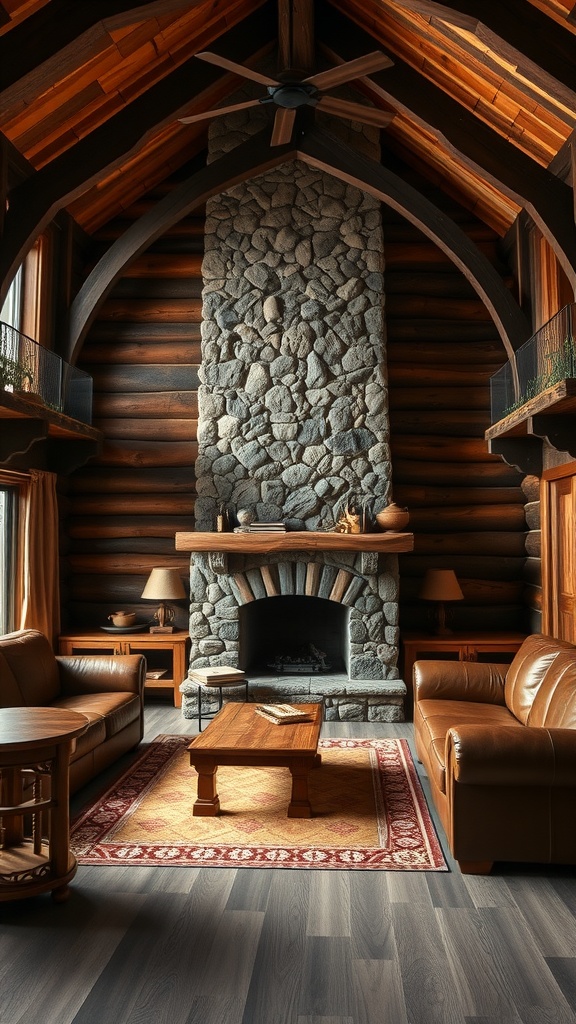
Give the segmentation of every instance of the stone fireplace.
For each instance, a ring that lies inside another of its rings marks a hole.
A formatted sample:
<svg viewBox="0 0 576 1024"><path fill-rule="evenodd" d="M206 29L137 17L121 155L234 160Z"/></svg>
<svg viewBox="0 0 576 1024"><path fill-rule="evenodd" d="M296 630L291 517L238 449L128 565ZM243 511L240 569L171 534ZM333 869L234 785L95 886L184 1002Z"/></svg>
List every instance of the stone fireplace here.
<svg viewBox="0 0 576 1024"><path fill-rule="evenodd" d="M385 345L383 246L379 202L351 185L298 161L290 161L209 201L206 216L198 436L196 531L213 532L221 505L232 515L248 507L260 522L282 521L290 532L329 533L348 504L360 509L367 522L390 498L390 466ZM193 552L191 558L190 669L223 664L245 669L258 696L325 700L328 717L402 720L404 685L398 677L398 576L396 555L371 550L365 536L359 549L286 550L276 535L269 551ZM329 647L327 672L275 672L269 668L275 646L269 635L276 628L279 650L293 631L295 646ZM197 690L192 685L184 699L195 700ZM214 131L225 131L220 119Z"/></svg>

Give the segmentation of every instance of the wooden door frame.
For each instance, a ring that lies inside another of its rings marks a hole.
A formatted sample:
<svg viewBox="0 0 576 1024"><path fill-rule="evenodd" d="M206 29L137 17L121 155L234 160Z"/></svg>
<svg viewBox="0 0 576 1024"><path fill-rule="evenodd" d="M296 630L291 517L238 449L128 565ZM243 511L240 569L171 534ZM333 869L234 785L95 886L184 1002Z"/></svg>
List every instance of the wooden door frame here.
<svg viewBox="0 0 576 1024"><path fill-rule="evenodd" d="M569 477L576 477L576 461L545 470L542 474L540 485L541 531L542 587L542 632L553 636L553 604L555 595L553 587L554 573L554 560L552 522L552 486L555 481Z"/></svg>

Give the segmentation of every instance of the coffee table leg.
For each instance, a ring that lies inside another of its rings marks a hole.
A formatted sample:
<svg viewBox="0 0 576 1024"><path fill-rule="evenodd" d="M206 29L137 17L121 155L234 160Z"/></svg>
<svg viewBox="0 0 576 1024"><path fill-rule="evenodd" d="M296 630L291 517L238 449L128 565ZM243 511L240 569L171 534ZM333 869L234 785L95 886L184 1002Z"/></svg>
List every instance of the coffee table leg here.
<svg viewBox="0 0 576 1024"><path fill-rule="evenodd" d="M288 809L287 816L291 818L308 818L312 817L312 809L309 798L308 780L309 770L310 766L303 767L290 765L290 769L292 778L292 790L290 803Z"/></svg>
<svg viewBox="0 0 576 1024"><path fill-rule="evenodd" d="M216 787L216 779L218 766L212 759L205 762L196 763L195 767L198 774L198 780L197 799L193 806L193 816L217 816L220 810L220 803Z"/></svg>

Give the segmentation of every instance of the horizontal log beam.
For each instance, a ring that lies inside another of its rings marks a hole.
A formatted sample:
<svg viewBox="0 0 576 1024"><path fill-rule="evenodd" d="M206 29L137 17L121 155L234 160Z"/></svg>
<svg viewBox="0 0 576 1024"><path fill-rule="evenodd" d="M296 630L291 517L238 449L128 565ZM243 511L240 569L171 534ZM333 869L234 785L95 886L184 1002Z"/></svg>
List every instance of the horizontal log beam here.
<svg viewBox="0 0 576 1024"><path fill-rule="evenodd" d="M416 508L442 507L451 508L455 506L468 505L475 507L486 505L499 505L503 504L522 505L523 500L522 489L518 486L514 487L506 486L499 487L487 486L470 486L464 481L462 486L442 487L419 484L397 484L394 489L394 496L397 503L412 510Z"/></svg>
<svg viewBox="0 0 576 1024"><path fill-rule="evenodd" d="M197 457L198 447L196 442L181 442L141 441L136 448L131 442L105 440L101 454L93 460L92 465L139 467L193 466Z"/></svg>
<svg viewBox="0 0 576 1024"><path fill-rule="evenodd" d="M459 579L462 578L488 580L518 580L522 579L525 560L524 554L516 556L460 554L445 553L437 554L419 554L414 552L409 555L399 555L400 575L402 581L414 576L422 578L428 568L453 569Z"/></svg>
<svg viewBox="0 0 576 1024"><path fill-rule="evenodd" d="M478 484L485 482L491 486L502 485L518 485L520 478L519 472L502 461L484 462L474 462L473 472L467 470L464 462L423 461L423 452L419 458L412 459L396 456L393 460L393 478L395 483L426 484L432 484L436 486L459 485L464 480Z"/></svg>
<svg viewBox="0 0 576 1024"><path fill-rule="evenodd" d="M196 340L158 342L154 341L129 342L119 339L113 342L96 340L91 332L90 338L82 348L82 366L96 366L102 364L108 366L125 365L162 364L183 365L187 364L198 365L201 360L200 337Z"/></svg>
<svg viewBox="0 0 576 1024"><path fill-rule="evenodd" d="M487 387L468 387L464 389L460 387L444 388L439 386L423 388L416 388L412 386L403 388L397 387L389 391L389 406L391 411L398 409L408 410L413 409L419 410L425 408L442 410L447 409L458 410L464 408L490 411L489 391Z"/></svg>
<svg viewBox="0 0 576 1024"><path fill-rule="evenodd" d="M85 517L75 522L71 522L68 528L69 536L74 539L111 538L151 537L170 538L174 539L176 532L194 530L194 516L190 515L177 517L157 516L132 516L112 517L108 520L98 517Z"/></svg>
<svg viewBox="0 0 576 1024"><path fill-rule="evenodd" d="M198 419L198 398L197 391L175 391L173 392L135 393L118 395L106 394L95 394L93 401L93 413L95 418L117 417L124 418L153 418L158 419L171 418L185 418Z"/></svg>
<svg viewBox="0 0 576 1024"><path fill-rule="evenodd" d="M77 496L72 503L71 516L107 516L130 515L176 516L181 514L188 515L194 503L194 493L151 493L147 494L135 493L113 494L108 494Z"/></svg>
<svg viewBox="0 0 576 1024"><path fill-rule="evenodd" d="M408 459L413 458L417 460L426 459L443 463L492 463L497 465L499 461L497 456L491 455L487 450L486 444L482 439L468 438L449 438L429 435L420 437L416 436L393 436L390 444L394 466L396 457ZM476 466L470 471L476 473Z"/></svg>
<svg viewBox="0 0 576 1024"><path fill-rule="evenodd" d="M441 555L491 555L514 556L519 557L525 554L524 538L523 534L511 532L479 531L467 533L429 534L415 534L414 543L414 550L416 554Z"/></svg>
<svg viewBox="0 0 576 1024"><path fill-rule="evenodd" d="M160 436L166 441L197 441L197 420L187 419L166 418L160 423L158 419L118 419L94 419L94 426L101 431L104 435L112 440L158 440Z"/></svg>
<svg viewBox="0 0 576 1024"><path fill-rule="evenodd" d="M193 468L176 468L165 469L161 468L125 469L100 469L91 466L76 473L69 479L68 495L126 493L136 494L161 493L172 491L176 493L193 493L195 489L195 476Z"/></svg>
<svg viewBox="0 0 576 1024"><path fill-rule="evenodd" d="M410 518L410 528L420 535L424 533L446 533L450 531L458 532L483 530L514 531L522 531L525 527L524 509L522 505L503 504L495 506L484 506L464 505L453 508L443 506L423 508L412 508Z"/></svg>
<svg viewBox="0 0 576 1024"><path fill-rule="evenodd" d="M470 437L483 438L486 427L487 417L483 410L425 410L421 412L414 410L407 411L395 410L390 417L392 436L432 434L454 437ZM106 433L108 432L99 424L95 424Z"/></svg>
<svg viewBox="0 0 576 1024"><path fill-rule="evenodd" d="M107 366L97 364L87 369L93 379L95 393L103 393L112 394L184 392L196 391L199 383L198 374L199 367L195 365L138 364L134 365L115 365Z"/></svg>

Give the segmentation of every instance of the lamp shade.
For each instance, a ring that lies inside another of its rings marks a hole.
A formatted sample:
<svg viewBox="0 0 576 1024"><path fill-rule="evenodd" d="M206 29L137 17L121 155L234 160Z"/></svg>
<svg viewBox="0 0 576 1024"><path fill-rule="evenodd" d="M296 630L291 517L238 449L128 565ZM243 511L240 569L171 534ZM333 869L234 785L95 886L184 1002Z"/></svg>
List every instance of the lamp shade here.
<svg viewBox="0 0 576 1024"><path fill-rule="evenodd" d="M443 569L430 569L426 571L419 594L420 599L432 601L442 601L440 602L463 600L464 596L455 574L453 570Z"/></svg>
<svg viewBox="0 0 576 1024"><path fill-rule="evenodd" d="M184 587L178 570L167 568L153 568L141 596L145 599L149 599L161 601L182 599L186 597Z"/></svg>

